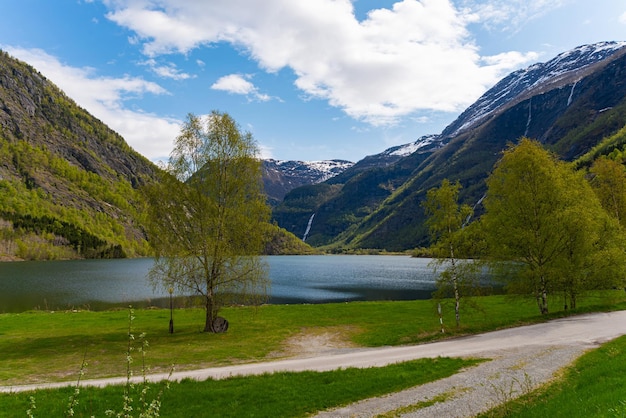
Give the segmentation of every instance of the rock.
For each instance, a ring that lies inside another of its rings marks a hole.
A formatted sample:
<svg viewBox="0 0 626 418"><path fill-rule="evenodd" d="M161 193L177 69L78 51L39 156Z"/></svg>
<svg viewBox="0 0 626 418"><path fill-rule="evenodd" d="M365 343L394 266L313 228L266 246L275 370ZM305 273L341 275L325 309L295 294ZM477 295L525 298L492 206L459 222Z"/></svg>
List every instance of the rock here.
<svg viewBox="0 0 626 418"><path fill-rule="evenodd" d="M221 317L216 317L213 322L212 327L214 332L217 333L222 333L227 331L229 324L227 320L225 318Z"/></svg>

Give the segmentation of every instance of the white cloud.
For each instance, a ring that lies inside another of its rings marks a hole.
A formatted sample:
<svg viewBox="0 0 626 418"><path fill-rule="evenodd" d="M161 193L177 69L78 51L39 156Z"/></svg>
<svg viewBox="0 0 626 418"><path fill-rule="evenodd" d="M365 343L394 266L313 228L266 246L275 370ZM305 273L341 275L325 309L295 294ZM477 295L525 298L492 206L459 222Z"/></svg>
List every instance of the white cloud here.
<svg viewBox="0 0 626 418"><path fill-rule="evenodd" d="M173 139L179 134L180 121L158 117L147 113L132 111L124 107L124 99L145 94L168 94L163 88L156 84L142 79L127 76L120 78L98 77L90 68L74 68L63 64L56 58L41 50L16 48L3 46L6 51L13 56L30 64L60 88L79 105L104 122L112 129L121 134L131 147L148 158L154 160L168 156L171 150Z"/></svg>
<svg viewBox="0 0 626 418"><path fill-rule="evenodd" d="M252 77L249 75L231 74L219 78L211 87L211 89L225 91L232 94L236 94L245 95L260 101L268 101L272 98L265 94L259 93L257 88L248 79Z"/></svg>
<svg viewBox="0 0 626 418"><path fill-rule="evenodd" d="M456 2L464 11L473 22L479 22L489 29L515 32L530 21L534 20L550 12L563 6L571 0L465 0L457 0Z"/></svg>
<svg viewBox="0 0 626 418"><path fill-rule="evenodd" d="M186 73L182 72L177 68L175 64L171 63L161 64L157 63L157 61L153 59L149 59L142 64L149 66L154 73L163 78L178 80L185 80L193 77Z"/></svg>
<svg viewBox="0 0 626 418"><path fill-rule="evenodd" d="M254 85L239 74L232 74L219 78L211 87L212 89L226 91L230 93L246 95L251 93L255 91Z"/></svg>
<svg viewBox="0 0 626 418"><path fill-rule="evenodd" d="M351 0L319 0L311 1L269 0L261 2L246 0L214 0L207 2L192 0L110 0L108 18L120 25L132 30L143 44L143 52L150 57L171 53L186 53L193 49L220 42L229 42L246 53L269 73L289 67L296 76L295 85L309 97L327 100L332 105L340 108L353 118L366 121L373 125L393 124L400 118L423 110L460 111L476 99L503 75L534 58L532 54L511 53L482 58L466 27L477 20L501 22L514 11L505 0L488 2L491 8L475 6L486 2L463 0L457 9L449 0L405 0L395 3L391 9L371 10L363 20L357 21ZM542 8L561 1L537 0L523 10L526 16L540 13ZM231 82L229 91L246 90L246 78L219 81L213 86ZM524 8L527 1L515 0L515 5Z"/></svg>
<svg viewBox="0 0 626 418"><path fill-rule="evenodd" d="M626 24L626 12L624 12L619 18L619 22L622 24Z"/></svg>

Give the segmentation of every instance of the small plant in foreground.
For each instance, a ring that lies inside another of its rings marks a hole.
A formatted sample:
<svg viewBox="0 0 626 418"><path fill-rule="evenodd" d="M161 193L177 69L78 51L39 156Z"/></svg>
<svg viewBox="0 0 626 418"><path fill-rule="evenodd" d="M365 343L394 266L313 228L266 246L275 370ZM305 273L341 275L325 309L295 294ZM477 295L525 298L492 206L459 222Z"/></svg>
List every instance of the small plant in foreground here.
<svg viewBox="0 0 626 418"><path fill-rule="evenodd" d="M523 381L514 376L511 379L508 386L505 386L505 382L502 382L502 386L498 386L493 383L489 383L489 388L492 393L492 397L495 405L503 405L507 414L509 413L508 406L512 400L519 396L531 393L533 389L533 384L532 379L528 373L524 372Z"/></svg>
<svg viewBox="0 0 626 418"><path fill-rule="evenodd" d="M66 416L70 417L74 416L74 408L78 405L79 401L80 389L80 382L83 376L84 376L85 370L87 366L86 357L86 351L85 351L79 372L79 376L77 381L73 392L69 399L68 408L67 406Z"/></svg>
<svg viewBox="0 0 626 418"><path fill-rule="evenodd" d="M126 356L126 383L124 388L122 409L119 413L113 410L104 411L106 416L120 418L131 418L135 416L133 412L137 413L137 418L151 418L160 416L161 398L165 388L169 388L170 378L173 372L173 366L171 369L168 378L153 400L148 400L148 393L150 389L147 378L148 367L146 366L145 355L148 343L145 337L145 332L139 335L140 346L137 350L141 353L141 358L142 362L141 371L143 378L140 388L138 402L136 406L133 394L136 388L133 382L133 373L132 368L133 358L132 353L136 350L135 345L135 338L132 325L135 318L132 306L129 307L128 342ZM79 404L80 384L85 372L87 365L85 353L74 390L69 398L69 402L65 414L66 418L75 416L75 408ZM36 400L34 396L30 396L30 406L26 413L29 418L35 418L34 411L36 408Z"/></svg>
<svg viewBox="0 0 626 418"><path fill-rule="evenodd" d="M34 396L30 396L29 400L30 402L30 407L26 412L28 418L34 418L33 410L37 409L36 408L36 400Z"/></svg>

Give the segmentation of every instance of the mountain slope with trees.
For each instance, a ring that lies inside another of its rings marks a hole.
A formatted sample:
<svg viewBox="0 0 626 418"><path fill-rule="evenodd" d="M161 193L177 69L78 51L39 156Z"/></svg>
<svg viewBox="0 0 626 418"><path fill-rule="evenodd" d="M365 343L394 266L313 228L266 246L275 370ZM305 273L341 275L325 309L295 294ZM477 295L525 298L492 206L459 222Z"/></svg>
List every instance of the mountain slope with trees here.
<svg viewBox="0 0 626 418"><path fill-rule="evenodd" d="M129 147L123 138L81 108L52 83L30 66L0 51L0 257L7 259L93 258L129 256L147 254L148 248L139 220L137 197L137 187L153 180L158 169L152 163Z"/></svg>
<svg viewBox="0 0 626 418"><path fill-rule="evenodd" d="M79 106L52 83L30 66L0 51L0 260L95 258L116 258L151 254L143 224L141 188L158 180L161 170L130 147L123 138ZM272 254L316 252L311 248L277 225L268 225L266 252Z"/></svg>
<svg viewBox="0 0 626 418"><path fill-rule="evenodd" d="M286 196L285 201L273 214L279 225L297 234L307 226L306 220L315 214L309 233L311 244L327 246L336 250L359 248L375 248L396 251L428 245L428 231L424 223L425 216L422 205L428 190L439 185L446 178L461 185L460 202L476 208L476 214L480 216L480 202L486 191L485 181L508 144L517 142L522 137L534 138L566 161L588 158L587 165L599 155L621 151L620 133L626 125L626 43L606 42L577 48L563 53L551 60L511 74L487 92L438 136L439 146L426 150L420 150L383 169L367 170L341 184L333 183L333 192L324 195L324 199L308 199L306 191L296 189ZM595 157L585 155L595 149Z"/></svg>

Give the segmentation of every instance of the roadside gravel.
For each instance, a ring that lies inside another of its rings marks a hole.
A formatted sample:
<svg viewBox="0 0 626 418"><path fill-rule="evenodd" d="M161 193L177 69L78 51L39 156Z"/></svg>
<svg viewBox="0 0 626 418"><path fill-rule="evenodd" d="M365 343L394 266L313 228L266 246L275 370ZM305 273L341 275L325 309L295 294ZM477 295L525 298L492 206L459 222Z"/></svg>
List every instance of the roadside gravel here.
<svg viewBox="0 0 626 418"><path fill-rule="evenodd" d="M319 413L316 417L375 417L385 414L395 417L473 417L505 402L527 393L544 384L556 376L562 368L569 364L591 347L577 344L569 346L538 346L507 349L481 353L480 357L492 359L444 379L382 397L368 399L343 407Z"/></svg>
<svg viewBox="0 0 626 418"><path fill-rule="evenodd" d="M375 417L383 415L391 417L443 417L448 418L473 417L507 401L518 397L547 383L585 352L626 333L626 311L590 314L554 320L544 323L503 330L415 347L423 350L429 347L439 351L441 356L484 358L488 361L441 380L385 396L368 399L343 407L321 412L316 417ZM427 350L424 357L433 350Z"/></svg>

